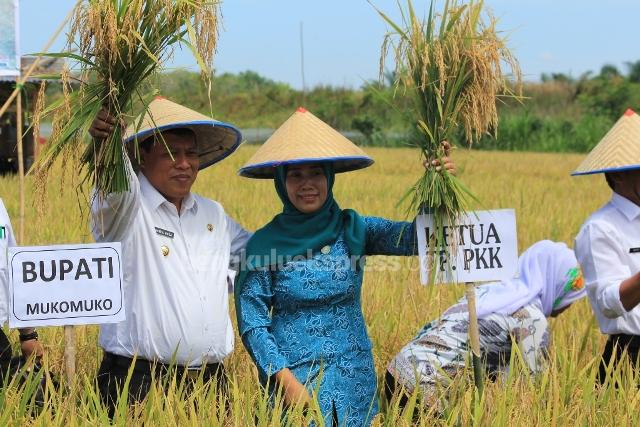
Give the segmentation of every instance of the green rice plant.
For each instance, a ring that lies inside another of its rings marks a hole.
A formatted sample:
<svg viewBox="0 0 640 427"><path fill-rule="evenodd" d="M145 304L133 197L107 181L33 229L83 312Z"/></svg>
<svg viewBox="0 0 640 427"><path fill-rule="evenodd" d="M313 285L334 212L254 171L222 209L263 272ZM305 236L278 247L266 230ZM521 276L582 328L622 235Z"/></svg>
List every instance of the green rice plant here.
<svg viewBox="0 0 640 427"><path fill-rule="evenodd" d="M76 6L68 39L67 51L42 55L64 58L74 64L72 75L68 69L62 73L63 96L37 113L35 122L39 122L39 116L51 116L53 130L47 149L40 157L36 166L36 187L43 191L47 176L57 158L62 158L65 170L69 165L74 177L83 174L83 181L88 181L97 191L98 197L128 190L128 170L126 166L126 153L122 145L122 130L118 125L108 140L95 141L87 137L87 132L98 111L104 107L122 123L133 116L134 101L142 104L145 112L154 92L149 83L178 45L190 49L198 64L204 79L209 80L212 73L212 63L218 35L218 3L210 0L86 0ZM137 147L132 148L137 156Z"/></svg>
<svg viewBox="0 0 640 427"><path fill-rule="evenodd" d="M407 0L406 9L398 3L402 17L402 23L396 23L378 9L379 15L392 27L382 43L381 76L385 69L385 59L391 46L396 63L395 87L409 96L413 102L413 122L418 135L414 140L424 160L443 159L445 152L441 141L450 140L458 127L463 127L466 140L470 144L489 132L496 133L498 121L496 103L500 95L514 96L502 67L507 64L519 84L520 80L519 66L496 31L493 17L485 18L483 1L470 0L467 5L458 0L445 0L442 13L436 14L434 10L435 0L431 2L428 16L424 21L417 17L411 0ZM444 249L452 258L457 241L452 235L448 242L442 228L447 224L453 224L467 210L470 193L460 180L445 171L441 173L433 168L427 168L424 174L410 189L402 199L410 198L408 209L409 216L428 207L434 218L434 236L429 243L432 282L438 279L435 252Z"/></svg>

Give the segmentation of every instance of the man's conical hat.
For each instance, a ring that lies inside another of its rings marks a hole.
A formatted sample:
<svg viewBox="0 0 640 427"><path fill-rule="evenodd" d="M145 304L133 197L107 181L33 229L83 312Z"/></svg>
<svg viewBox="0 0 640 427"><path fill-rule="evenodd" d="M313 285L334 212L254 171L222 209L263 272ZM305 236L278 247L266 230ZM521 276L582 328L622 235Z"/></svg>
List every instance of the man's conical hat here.
<svg viewBox="0 0 640 427"><path fill-rule="evenodd" d="M336 173L356 170L370 166L374 161L352 142L304 108L299 108L291 117L280 126L239 171L240 176L252 178L274 178L274 167L284 165L317 162L331 162Z"/></svg>
<svg viewBox="0 0 640 427"><path fill-rule="evenodd" d="M199 169L203 169L225 158L237 149L241 141L241 133L237 128L230 124L218 121L162 97L157 97L148 105L148 110L143 117L139 117L127 128L123 139L126 143L136 140L140 142L156 133L172 129L183 128L191 129L195 133L200 162Z"/></svg>
<svg viewBox="0 0 640 427"><path fill-rule="evenodd" d="M620 119L615 124L598 144L593 148L589 154L571 175L582 175L640 169L640 116L629 108Z"/></svg>

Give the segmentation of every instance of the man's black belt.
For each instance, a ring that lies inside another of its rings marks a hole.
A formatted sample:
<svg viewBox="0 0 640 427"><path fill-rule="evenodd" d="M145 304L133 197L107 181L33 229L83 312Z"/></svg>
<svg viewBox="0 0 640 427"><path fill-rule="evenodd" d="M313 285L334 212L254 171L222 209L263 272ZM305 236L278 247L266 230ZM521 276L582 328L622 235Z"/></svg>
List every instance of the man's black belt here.
<svg viewBox="0 0 640 427"><path fill-rule="evenodd" d="M636 349L640 348L640 335L616 334L609 335L609 340L613 341L619 347L623 348L627 347L631 349Z"/></svg>
<svg viewBox="0 0 640 427"><path fill-rule="evenodd" d="M210 373L216 373L225 369L222 363L212 363L197 367L190 367L174 364L167 364L156 361L151 361L144 359L136 358L133 370L140 373L150 374L154 371L157 375L172 371L177 373L178 375L182 375L186 373L189 377L196 376L202 371ZM134 364L134 359L129 357L118 355L104 351L104 360L116 366L128 369Z"/></svg>

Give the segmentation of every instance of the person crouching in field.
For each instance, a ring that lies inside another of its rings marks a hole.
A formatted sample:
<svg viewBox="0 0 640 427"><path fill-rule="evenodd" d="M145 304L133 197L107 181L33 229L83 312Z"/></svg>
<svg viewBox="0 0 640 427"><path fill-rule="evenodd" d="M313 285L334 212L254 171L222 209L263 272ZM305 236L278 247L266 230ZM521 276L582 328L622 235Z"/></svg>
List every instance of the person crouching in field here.
<svg viewBox="0 0 640 427"><path fill-rule="evenodd" d="M613 192L609 202L590 216L582 226L575 240L576 255L583 268L587 292L601 331L609 336L602 357L598 377L599 383L604 383L610 371L618 364L628 361L638 366L640 354L640 249L640 116L629 109L578 167L573 175L604 173L606 181Z"/></svg>
<svg viewBox="0 0 640 427"><path fill-rule="evenodd" d="M363 258L367 255L413 255L417 253L415 223L393 221L381 218L361 216L353 210L340 208L332 193L336 173L365 168L374 161L343 136L302 107L274 133L239 172L244 177L273 179L278 196L283 204L283 211L265 226L256 232L247 245L247 258L236 284L236 299L239 330L244 344L257 367L261 383L268 386L272 393L281 388L286 406L296 403L310 404L313 391L318 390L318 402L326 425L357 426L369 425L378 411L375 369L361 305L361 289L363 277ZM444 166L451 174L455 165L445 157Z"/></svg>
<svg viewBox="0 0 640 427"><path fill-rule="evenodd" d="M518 278L509 281L495 282L480 286L476 290L479 334L482 357L490 376L494 376L508 366L514 343L518 345L522 358L531 373L537 373L543 368L550 339L547 318L556 316L585 294L582 275L573 251L564 244L546 240L535 243L518 258ZM385 379L387 396L390 400L397 391L400 395L400 404L404 405L412 393L420 392L425 406L439 405L437 394L439 387L446 387L453 377L463 371L469 358L468 337L469 316L466 298L464 297L446 310L441 317L426 324L410 342L404 346L388 365Z"/></svg>
<svg viewBox="0 0 640 427"><path fill-rule="evenodd" d="M38 364L44 352L42 344L38 340L38 335L34 328L22 328L18 329L23 361L19 361L13 358L12 347L4 331L0 327L0 385L4 384L6 372L15 372L22 362L27 361L33 357ZM11 225L10 220L2 199L0 199L0 325L6 322L8 315L8 296L9 292L8 275L8 261L7 254L8 248L16 245L16 242Z"/></svg>
<svg viewBox="0 0 640 427"><path fill-rule="evenodd" d="M238 147L241 137L240 132L231 125L219 122L159 96L149 104L149 109L137 131L130 125L122 142L125 148L137 139L141 157L137 176L129 162L129 192L108 195L102 200L94 198L92 206L92 232L96 241L120 241L122 246L124 289L126 320L116 324L101 325L99 342L105 353L97 377L99 393L113 415L117 397L124 386L130 367L132 371L128 394L130 403L143 400L152 385L152 377L175 371L179 380L203 375L204 381L213 380L223 393L226 389L226 376L222 362L233 350L234 335L228 309L227 275L231 256L238 256L251 235L227 215L219 203L190 192L198 172L231 154ZM93 122L90 133L96 139L106 138L117 124L113 118L102 110Z"/></svg>

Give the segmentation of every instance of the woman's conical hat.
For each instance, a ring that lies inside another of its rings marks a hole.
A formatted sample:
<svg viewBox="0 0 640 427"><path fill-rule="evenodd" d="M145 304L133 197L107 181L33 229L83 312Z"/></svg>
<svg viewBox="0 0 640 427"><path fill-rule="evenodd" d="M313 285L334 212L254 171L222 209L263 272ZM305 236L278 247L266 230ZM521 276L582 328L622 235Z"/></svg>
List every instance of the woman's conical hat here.
<svg viewBox="0 0 640 427"><path fill-rule="evenodd" d="M288 120L284 122L239 171L240 176L252 178L274 178L274 167L283 165L316 162L331 162L336 173L356 170L370 166L374 161L358 147L341 134L308 111L300 107Z"/></svg>
<svg viewBox="0 0 640 427"><path fill-rule="evenodd" d="M223 159L235 151L241 142L241 133L237 128L230 124L218 121L162 97L157 97L148 105L148 109L144 116L139 117L127 128L123 139L125 143L135 140L139 142L154 134L167 130L179 128L189 128L195 133L200 162L199 169L203 169Z"/></svg>
<svg viewBox="0 0 640 427"><path fill-rule="evenodd" d="M624 114L593 149L572 174L573 175L582 175L640 169L640 116L629 108Z"/></svg>

